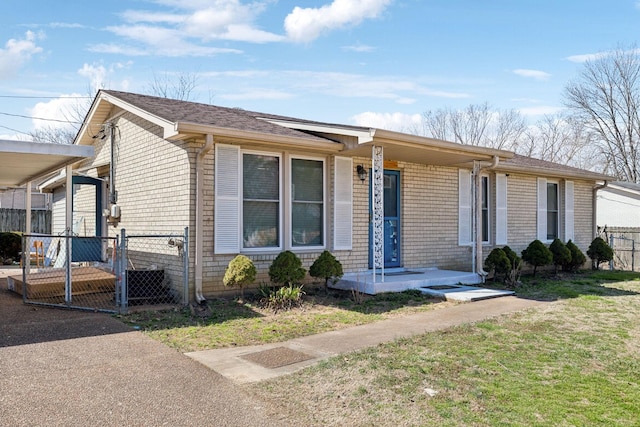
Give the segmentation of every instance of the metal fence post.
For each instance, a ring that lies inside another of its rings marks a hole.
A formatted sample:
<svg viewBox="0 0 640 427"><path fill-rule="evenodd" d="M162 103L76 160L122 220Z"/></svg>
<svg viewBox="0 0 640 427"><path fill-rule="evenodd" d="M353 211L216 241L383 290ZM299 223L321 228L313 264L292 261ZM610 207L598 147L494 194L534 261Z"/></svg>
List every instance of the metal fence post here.
<svg viewBox="0 0 640 427"><path fill-rule="evenodd" d="M614 252L615 255L614 242L614 237L612 234L610 237L610 246ZM611 272L612 271L614 270L614 260L615 256L610 260L609 264Z"/></svg>
<svg viewBox="0 0 640 427"><path fill-rule="evenodd" d="M127 290L127 269L126 238L126 230L121 228L120 245L121 243L120 252L119 272L120 282L120 289L121 301L120 310L122 314L126 314L128 309Z"/></svg>
<svg viewBox="0 0 640 427"><path fill-rule="evenodd" d="M183 302L182 300L183 305L187 305L189 302L189 242L188 237L189 227L185 227L183 240L184 242L182 255L183 253Z"/></svg>

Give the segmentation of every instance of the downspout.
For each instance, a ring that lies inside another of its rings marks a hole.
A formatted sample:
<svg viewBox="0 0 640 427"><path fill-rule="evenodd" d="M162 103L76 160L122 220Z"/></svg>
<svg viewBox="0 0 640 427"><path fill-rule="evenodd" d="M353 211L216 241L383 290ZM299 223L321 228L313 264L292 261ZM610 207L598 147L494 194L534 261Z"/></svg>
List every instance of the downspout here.
<svg viewBox="0 0 640 427"><path fill-rule="evenodd" d="M212 135L208 133L205 137L205 144L198 152L196 158L196 207L195 230L195 255L194 259L195 269L195 298L198 304L207 301L202 293L203 267L203 233L204 179L204 158L208 152L212 149L214 144Z"/></svg>
<svg viewBox="0 0 640 427"><path fill-rule="evenodd" d="M603 185L597 185L593 187L592 200L592 220L593 234L592 238L594 238L598 235L597 212L597 192L607 187L609 182L605 180Z"/></svg>
<svg viewBox="0 0 640 427"><path fill-rule="evenodd" d="M475 201L474 206L474 219L473 223L474 241L475 242L473 251L474 255L474 270L482 278L483 284L488 274L484 269L483 271L482 230L480 226L482 219L482 185L481 172L484 170L490 170L496 168L499 162L499 156L494 156L492 162L486 162L474 161L474 166L473 170L474 178Z"/></svg>

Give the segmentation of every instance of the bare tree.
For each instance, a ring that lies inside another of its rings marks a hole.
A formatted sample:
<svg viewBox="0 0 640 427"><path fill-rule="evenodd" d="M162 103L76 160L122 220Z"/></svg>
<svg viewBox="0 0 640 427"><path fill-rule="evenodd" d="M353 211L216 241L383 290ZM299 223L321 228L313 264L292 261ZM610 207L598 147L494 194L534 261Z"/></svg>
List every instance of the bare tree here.
<svg viewBox="0 0 640 427"><path fill-rule="evenodd" d="M161 97L186 101L190 101L194 90L197 86L197 75L192 73L183 73L178 75L175 79L171 77L166 73L162 76L158 76L154 74L154 79L149 88L149 93L153 95Z"/></svg>
<svg viewBox="0 0 640 427"><path fill-rule="evenodd" d="M621 179L633 182L640 182L639 162L640 124L638 109L640 105L640 51L636 48L625 50L619 48L607 54L586 62L577 80L568 84L565 90L565 104L589 130L593 133L606 162L605 168Z"/></svg>
<svg viewBox="0 0 640 427"><path fill-rule="evenodd" d="M49 127L39 128L30 132L30 136L34 142L52 143L61 144L72 144L77 133L77 129L73 127L69 127L47 126Z"/></svg>
<svg viewBox="0 0 640 427"><path fill-rule="evenodd" d="M515 151L523 155L533 157L552 162L591 170L598 169L598 161L594 161L599 156L599 150L593 143L593 134L576 118L563 113L553 115L546 115L534 125L528 128L521 139L519 144L515 147Z"/></svg>
<svg viewBox="0 0 640 427"><path fill-rule="evenodd" d="M525 119L516 110L497 111L493 110L488 103L476 105L469 105L463 110L454 110L450 108L440 109L423 113L423 125L426 135L439 139L452 141L462 144L489 147L499 149L509 149L517 143L526 129Z"/></svg>

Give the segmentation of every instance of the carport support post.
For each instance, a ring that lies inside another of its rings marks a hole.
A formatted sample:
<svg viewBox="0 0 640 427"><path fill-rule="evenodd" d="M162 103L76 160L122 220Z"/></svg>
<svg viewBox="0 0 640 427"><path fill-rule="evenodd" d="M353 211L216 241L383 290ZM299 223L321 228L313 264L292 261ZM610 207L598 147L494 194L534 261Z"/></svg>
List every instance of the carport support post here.
<svg viewBox="0 0 640 427"><path fill-rule="evenodd" d="M73 195L72 172L72 166L68 165L65 170L66 175L65 216L65 228L66 232L65 241L66 250L65 257L65 304L71 305L72 291L71 259L73 227Z"/></svg>
<svg viewBox="0 0 640 427"><path fill-rule="evenodd" d="M120 258L118 276L120 280L119 282L120 290L120 314L127 314L128 305L127 284L127 269L128 265L126 259L127 261L126 246L126 230L121 228L120 243Z"/></svg>

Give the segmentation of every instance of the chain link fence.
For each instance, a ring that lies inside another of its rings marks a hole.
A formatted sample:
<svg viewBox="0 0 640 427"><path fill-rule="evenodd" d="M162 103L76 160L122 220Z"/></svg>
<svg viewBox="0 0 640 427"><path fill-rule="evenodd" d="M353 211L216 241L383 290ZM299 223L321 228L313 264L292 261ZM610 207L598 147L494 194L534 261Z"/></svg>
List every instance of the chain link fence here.
<svg viewBox="0 0 640 427"><path fill-rule="evenodd" d="M44 235L23 235L21 260L22 274L9 276L7 280L9 289L21 294L27 303L100 311L114 312L117 308L115 298L116 285L115 262L117 255L117 244L115 238L101 237L87 237Z"/></svg>
<svg viewBox="0 0 640 427"><path fill-rule="evenodd" d="M126 311L126 307L139 305L156 304L166 304L185 305L189 303L188 283L189 279L188 274L188 229L185 227L184 233L162 234L127 235L125 230L121 230L121 242L125 243L121 252L120 275L126 279L126 286L127 292L120 297L121 311Z"/></svg>
<svg viewBox="0 0 640 427"><path fill-rule="evenodd" d="M127 235L124 228L118 238L41 235L22 235L21 272L7 277L8 288L22 295L24 303L115 313L126 313L130 307L162 304L185 305L189 303L189 290L188 227L183 233L144 235Z"/></svg>

